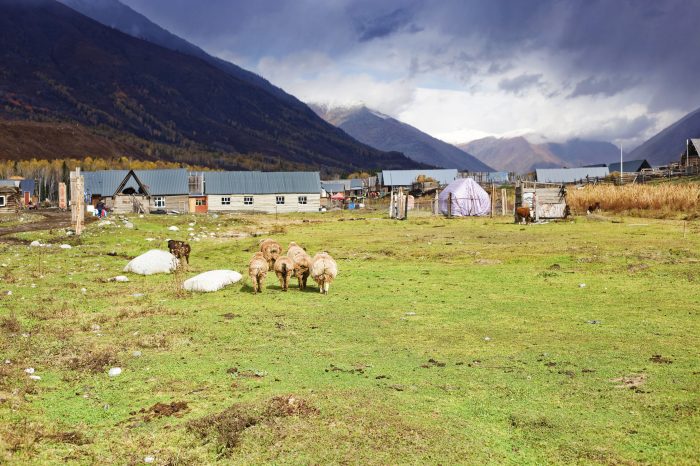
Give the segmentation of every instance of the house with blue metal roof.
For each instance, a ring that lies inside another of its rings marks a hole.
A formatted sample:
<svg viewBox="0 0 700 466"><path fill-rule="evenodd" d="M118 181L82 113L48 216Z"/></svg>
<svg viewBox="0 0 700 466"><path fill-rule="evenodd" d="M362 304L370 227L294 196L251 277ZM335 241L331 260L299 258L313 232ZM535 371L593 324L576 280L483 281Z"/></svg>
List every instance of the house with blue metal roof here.
<svg viewBox="0 0 700 466"><path fill-rule="evenodd" d="M244 172L204 172L204 185L210 211L225 212L239 211L248 212L280 213L289 212L318 212L320 208L321 185L319 172L264 172L254 171Z"/></svg>
<svg viewBox="0 0 700 466"><path fill-rule="evenodd" d="M623 161L622 167L624 173L636 173L640 172L644 169L651 169L652 167L645 158L641 160L637 160ZM616 162L608 165L609 173L620 172L620 163Z"/></svg>
<svg viewBox="0 0 700 466"><path fill-rule="evenodd" d="M185 212L190 211L189 179L190 175L186 169L160 169L158 170L107 170L91 172L83 172L84 180L86 201L94 205L103 200L108 209L116 213L147 212L158 210Z"/></svg>
<svg viewBox="0 0 700 466"><path fill-rule="evenodd" d="M543 169L536 169L536 177L538 182L547 183L560 183L567 184L571 183L588 182L596 180L601 180L609 175L609 171L607 167L582 167L580 168Z"/></svg>
<svg viewBox="0 0 700 466"><path fill-rule="evenodd" d="M433 179L441 185L447 185L459 177L458 169L426 169L424 170L383 170L380 175L380 184L384 187L390 190L401 188L411 188L412 186L420 176Z"/></svg>

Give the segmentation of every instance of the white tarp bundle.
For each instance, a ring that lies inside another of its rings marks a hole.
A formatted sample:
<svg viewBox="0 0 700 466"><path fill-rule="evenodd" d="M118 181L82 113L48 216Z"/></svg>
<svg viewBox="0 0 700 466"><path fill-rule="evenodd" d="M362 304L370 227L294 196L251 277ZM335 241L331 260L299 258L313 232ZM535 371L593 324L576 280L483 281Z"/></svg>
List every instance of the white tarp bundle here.
<svg viewBox="0 0 700 466"><path fill-rule="evenodd" d="M491 203L488 193L476 182L471 178L460 178L450 183L439 195L439 208L441 213L445 215L449 215L449 210L448 206L451 193L451 216L482 216L490 213Z"/></svg>
<svg viewBox="0 0 700 466"><path fill-rule="evenodd" d="M236 271L228 270L212 270L200 274L187 280L183 284L183 288L189 291L210 292L217 291L228 285L236 283L242 279L242 275Z"/></svg>
<svg viewBox="0 0 700 466"><path fill-rule="evenodd" d="M179 264L178 259L167 251L153 249L131 260L124 269L124 272L130 272L143 275L149 275L159 273L169 273L175 270Z"/></svg>

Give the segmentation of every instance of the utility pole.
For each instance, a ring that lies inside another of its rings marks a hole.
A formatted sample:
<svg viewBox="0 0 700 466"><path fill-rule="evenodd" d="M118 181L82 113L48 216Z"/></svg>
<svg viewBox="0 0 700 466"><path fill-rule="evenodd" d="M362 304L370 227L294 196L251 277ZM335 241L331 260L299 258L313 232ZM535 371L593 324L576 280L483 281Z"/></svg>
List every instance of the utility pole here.
<svg viewBox="0 0 700 466"><path fill-rule="evenodd" d="M620 185L624 184L623 183L623 176L624 172L623 167L623 153L622 144L621 142L620 149Z"/></svg>

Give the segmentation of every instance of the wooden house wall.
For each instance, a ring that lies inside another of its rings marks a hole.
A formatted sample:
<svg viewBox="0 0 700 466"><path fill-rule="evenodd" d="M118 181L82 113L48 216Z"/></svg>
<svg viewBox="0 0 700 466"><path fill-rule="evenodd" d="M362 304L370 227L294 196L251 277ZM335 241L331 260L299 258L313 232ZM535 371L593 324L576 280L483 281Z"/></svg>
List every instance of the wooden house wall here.
<svg viewBox="0 0 700 466"><path fill-rule="evenodd" d="M309 194L301 193L293 194L278 194L285 197L285 203L281 205L276 204L276 194L240 195L208 195L209 211L220 212L239 212L280 213L303 212L318 212L320 208L320 193ZM244 205L244 197L253 196L253 205ZM307 200L307 204L298 204L298 196L306 196ZM225 197L230 197L231 201L230 205L223 205L221 199Z"/></svg>
<svg viewBox="0 0 700 466"><path fill-rule="evenodd" d="M18 203L20 199L20 193L19 188L13 188L9 187L7 188L0 189L0 196L3 196L5 199L5 205L0 208L0 214L16 213L19 206Z"/></svg>

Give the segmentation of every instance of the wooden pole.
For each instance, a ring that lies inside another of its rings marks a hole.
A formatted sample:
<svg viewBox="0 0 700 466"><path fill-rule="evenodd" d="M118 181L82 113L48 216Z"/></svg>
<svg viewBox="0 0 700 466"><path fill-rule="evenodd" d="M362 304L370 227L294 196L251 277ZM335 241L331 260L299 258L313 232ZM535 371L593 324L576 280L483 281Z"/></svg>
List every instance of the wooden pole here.
<svg viewBox="0 0 700 466"><path fill-rule="evenodd" d="M448 195L448 218L452 218L452 204L453 194L451 191Z"/></svg>
<svg viewBox="0 0 700 466"><path fill-rule="evenodd" d="M492 219L494 215L495 201L495 186L492 182L491 197L491 211L490 216Z"/></svg>
<svg viewBox="0 0 700 466"><path fill-rule="evenodd" d="M502 211L501 213L504 217L507 213L507 193L506 189L501 189L501 202Z"/></svg>

